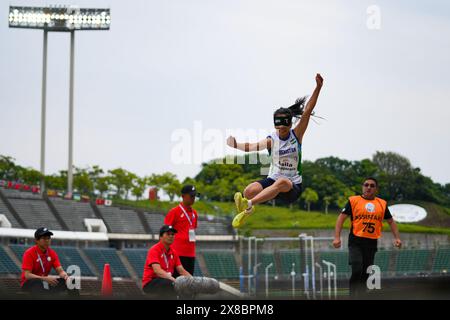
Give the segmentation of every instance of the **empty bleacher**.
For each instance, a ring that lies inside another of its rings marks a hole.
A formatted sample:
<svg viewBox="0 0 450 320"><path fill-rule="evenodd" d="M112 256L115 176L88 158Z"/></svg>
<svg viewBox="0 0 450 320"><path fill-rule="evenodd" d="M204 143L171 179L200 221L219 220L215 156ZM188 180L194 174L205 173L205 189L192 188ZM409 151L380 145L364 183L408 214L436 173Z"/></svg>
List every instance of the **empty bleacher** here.
<svg viewBox="0 0 450 320"><path fill-rule="evenodd" d="M349 256L348 251L325 251L320 253L320 261L325 260L332 263L336 265L336 270L338 278L339 277L347 277L349 276L351 272L351 268L349 264Z"/></svg>
<svg viewBox="0 0 450 320"><path fill-rule="evenodd" d="M143 274L144 266L148 251L148 249L124 249L123 252L139 278L142 278Z"/></svg>
<svg viewBox="0 0 450 320"><path fill-rule="evenodd" d="M145 212L144 215L145 219L146 219L149 226L153 234L158 234L159 232L159 230L164 223L164 218L165 216L159 213L149 213Z"/></svg>
<svg viewBox="0 0 450 320"><path fill-rule="evenodd" d="M11 224L12 226L12 228L21 228L20 224L18 222L13 215L9 210L5 204L3 202L1 198L0 199L0 214L4 214Z"/></svg>
<svg viewBox="0 0 450 320"><path fill-rule="evenodd" d="M61 226L53 214L50 210L47 204L44 200L40 199L8 198L11 204L29 229L36 229L40 227L45 226L50 229L57 230L62 230Z"/></svg>
<svg viewBox="0 0 450 320"><path fill-rule="evenodd" d="M404 249L398 251L397 255L396 264L396 271L398 275L404 275L415 274L428 271L427 268L430 256L430 251L423 249Z"/></svg>
<svg viewBox="0 0 450 320"><path fill-rule="evenodd" d="M278 264L276 261L276 254L274 253L258 252L257 257L257 264L261 263L259 270L258 268L259 273L265 273L265 269L268 265L272 263L272 267L270 268L269 269L269 274L272 275L278 274ZM244 270L247 271L248 269L248 254L244 254L242 260L242 265ZM252 265L256 264L255 263L255 258L253 253L252 258Z"/></svg>
<svg viewBox="0 0 450 320"><path fill-rule="evenodd" d="M194 271L194 275L192 276L198 276L203 277L204 275L203 271L201 270L199 262L198 263L198 258L196 258L195 261Z"/></svg>
<svg viewBox="0 0 450 320"><path fill-rule="evenodd" d="M3 188L2 191L4 195L8 198L25 199L35 199L39 200L40 198L42 201L42 197L40 194L16 190L15 189L11 189Z"/></svg>
<svg viewBox="0 0 450 320"><path fill-rule="evenodd" d="M78 202L66 200L58 198L49 198L62 218L70 228L71 231L86 231L87 229L84 223L84 219L95 219L97 218L90 204L88 203Z"/></svg>
<svg viewBox="0 0 450 320"><path fill-rule="evenodd" d="M389 268L391 257L392 252L389 250L378 250L378 251L375 256L374 264L381 268L380 269L382 273L386 273L390 271Z"/></svg>
<svg viewBox="0 0 450 320"><path fill-rule="evenodd" d="M130 275L126 268L123 264L118 255L115 249L111 248L85 248L84 251L99 271L101 276L103 273L104 265L108 263L110 265L111 273L113 277L130 277Z"/></svg>
<svg viewBox="0 0 450 320"><path fill-rule="evenodd" d="M205 263L209 273L209 276L214 278L221 279L237 279L239 276L239 272L234 255L234 251L219 251L211 252L205 251L201 253L203 255Z"/></svg>
<svg viewBox="0 0 450 320"><path fill-rule="evenodd" d="M94 272L92 271L83 259L78 251L78 249L74 247L56 247L56 246L51 249L55 250L59 257L62 266L67 272L67 268L71 265L76 265L80 267L82 277L83 276L95 276Z"/></svg>
<svg viewBox="0 0 450 320"><path fill-rule="evenodd" d="M20 269L16 264L8 255L5 250L1 247L0 248L0 274L16 274L20 273Z"/></svg>
<svg viewBox="0 0 450 320"><path fill-rule="evenodd" d="M14 253L19 261L22 261L23 255L26 250L32 246L30 244L29 246L21 245L12 244L8 246L10 247L10 248Z"/></svg>
<svg viewBox="0 0 450 320"><path fill-rule="evenodd" d="M125 210L115 207L102 206L98 206L98 207L107 223L111 229L112 233L140 234L144 234L146 233L142 224L140 220L137 212L130 210Z"/></svg>
<svg viewBox="0 0 450 320"><path fill-rule="evenodd" d="M220 222L215 222L204 220L199 220L198 222L198 226L196 230L196 234L201 235L225 235L229 234L229 232L224 224Z"/></svg>
<svg viewBox="0 0 450 320"><path fill-rule="evenodd" d="M293 262L295 264L294 269L297 274L300 273L300 268L301 264L299 250L294 250L288 249L290 250L280 250L281 272L283 274L290 274L292 270L292 266Z"/></svg>
<svg viewBox="0 0 450 320"><path fill-rule="evenodd" d="M436 254L433 262L432 271L438 273L450 273L450 247L439 247L436 252Z"/></svg>

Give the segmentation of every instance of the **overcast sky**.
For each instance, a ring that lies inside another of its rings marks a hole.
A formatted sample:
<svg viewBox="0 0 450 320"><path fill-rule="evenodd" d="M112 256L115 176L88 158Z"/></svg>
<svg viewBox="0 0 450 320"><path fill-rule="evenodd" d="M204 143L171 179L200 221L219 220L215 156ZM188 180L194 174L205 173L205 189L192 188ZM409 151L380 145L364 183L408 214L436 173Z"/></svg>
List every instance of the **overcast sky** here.
<svg viewBox="0 0 450 320"><path fill-rule="evenodd" d="M106 169L122 167L140 175L170 171L182 178L197 174L202 160L232 152L224 146L228 130L237 130L238 141L251 140L251 130L260 136L272 130L272 115L275 108L292 104L297 97L313 93L316 72L323 74L325 83L315 111L326 119L319 124L311 123L303 141L303 158L309 160L332 155L353 161L369 158L377 151L395 151L405 156L426 175L441 183L450 183L450 2L446 0L416 1L408 0L274 1L251 0L62 1L58 4L76 4L82 7L110 7L112 23L109 31L77 32L75 54L75 101L74 164L81 167L97 164ZM9 5L50 5L53 1L1 1L0 8L0 114L1 123L0 154L14 157L19 164L40 169L40 126L43 32L39 30L10 29L7 22ZM48 51L47 150L46 173L67 169L68 147L68 100L70 35L66 33L50 33ZM191 159L180 161L175 150L190 140ZM380 9L379 29L373 29L375 14L366 12L372 4Z"/></svg>

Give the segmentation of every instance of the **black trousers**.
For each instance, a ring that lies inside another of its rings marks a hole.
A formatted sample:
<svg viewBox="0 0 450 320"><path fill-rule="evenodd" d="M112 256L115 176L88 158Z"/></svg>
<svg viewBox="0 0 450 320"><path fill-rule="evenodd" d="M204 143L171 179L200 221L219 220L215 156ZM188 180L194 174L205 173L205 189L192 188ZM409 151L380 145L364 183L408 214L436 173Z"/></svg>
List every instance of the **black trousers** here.
<svg viewBox="0 0 450 320"><path fill-rule="evenodd" d="M351 298L357 299L366 297L367 281L369 275L367 272L368 267L374 264L375 255L377 251L377 248L368 247L353 245L349 247L349 263L351 266L352 272L349 283L350 290L350 294Z"/></svg>
<svg viewBox="0 0 450 320"><path fill-rule="evenodd" d="M180 261L184 269L192 275L194 275L195 267L195 257L186 257L180 256ZM176 278L180 275L179 274L175 269L173 277Z"/></svg>
<svg viewBox="0 0 450 320"><path fill-rule="evenodd" d="M55 286L48 286L49 289L45 289L44 286L43 281L38 279L32 279L28 280L23 284L22 289L24 291L29 293L33 295L49 295L61 293L67 291L67 292L72 291L77 291L78 293L78 290L69 290L66 285L65 280L61 278L58 278L58 284Z"/></svg>
<svg viewBox="0 0 450 320"><path fill-rule="evenodd" d="M176 299L176 294L173 282L171 280L160 278L155 278L150 282L146 284L143 288L143 291L147 294L157 299Z"/></svg>

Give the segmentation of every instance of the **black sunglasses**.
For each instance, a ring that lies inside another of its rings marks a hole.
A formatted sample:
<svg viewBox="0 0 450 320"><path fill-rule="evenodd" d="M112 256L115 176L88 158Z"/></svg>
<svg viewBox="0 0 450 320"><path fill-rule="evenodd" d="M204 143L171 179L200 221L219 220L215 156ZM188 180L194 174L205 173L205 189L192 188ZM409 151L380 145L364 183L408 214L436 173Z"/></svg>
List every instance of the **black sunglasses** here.
<svg viewBox="0 0 450 320"><path fill-rule="evenodd" d="M377 186L375 184L371 183L372 184L366 183L362 185L365 187L369 187L374 188Z"/></svg>

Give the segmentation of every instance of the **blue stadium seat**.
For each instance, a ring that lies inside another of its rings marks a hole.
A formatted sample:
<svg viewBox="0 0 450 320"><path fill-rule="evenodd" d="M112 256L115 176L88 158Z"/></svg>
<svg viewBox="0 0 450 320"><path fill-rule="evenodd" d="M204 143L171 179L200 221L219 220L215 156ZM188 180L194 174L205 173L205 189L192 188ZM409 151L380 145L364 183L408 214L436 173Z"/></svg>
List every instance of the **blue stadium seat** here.
<svg viewBox="0 0 450 320"><path fill-rule="evenodd" d="M84 251L97 268L102 276L103 273L104 265L108 263L110 265L111 273L113 277L130 277L130 275L126 268L121 261L115 249L111 248L85 248Z"/></svg>
<svg viewBox="0 0 450 320"><path fill-rule="evenodd" d="M17 274L21 272L20 268L16 265L14 261L10 258L3 248L3 247L0 246L0 274Z"/></svg>

